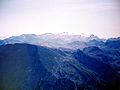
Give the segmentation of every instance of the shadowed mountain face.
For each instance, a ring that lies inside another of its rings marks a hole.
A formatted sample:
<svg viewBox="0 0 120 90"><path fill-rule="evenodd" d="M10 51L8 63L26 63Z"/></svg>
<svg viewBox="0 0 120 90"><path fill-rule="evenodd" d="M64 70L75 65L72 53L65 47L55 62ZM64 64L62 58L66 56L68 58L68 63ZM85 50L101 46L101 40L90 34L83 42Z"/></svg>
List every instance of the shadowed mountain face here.
<svg viewBox="0 0 120 90"><path fill-rule="evenodd" d="M28 35L24 35L13 37L8 38L3 40L0 40L0 90L119 90L120 88L120 38L111 38L107 40L98 38L97 36L92 35L89 37L85 37L78 35L49 34L37 35L32 34Z"/></svg>
<svg viewBox="0 0 120 90"><path fill-rule="evenodd" d="M39 59L38 50L36 46L29 45L25 45L25 44L23 45L11 45L1 46L0 49L0 73L1 71L0 78L0 90L34 90L34 87L35 89L37 84L41 79L41 83L42 81L46 82L45 84L48 84L56 78L44 67ZM43 85L44 85L44 83L42 83ZM44 89L45 86L43 86ZM49 75L49 80L48 78Z"/></svg>
<svg viewBox="0 0 120 90"><path fill-rule="evenodd" d="M118 60L113 60L113 62L111 63L105 63L104 60L100 60L94 57L97 57L93 55L93 58L91 55L92 52L93 54L96 49L99 54L103 53L101 49L95 48L91 49L86 49L82 51L80 50L70 50L66 49L50 48L46 47L27 44L16 44L10 45L12 44L6 44L8 45L4 45L0 46L0 90L119 90L120 82L119 83L120 78L118 73L116 67L112 64ZM108 53L106 49L105 48L106 54ZM109 55L111 55L110 52Z"/></svg>

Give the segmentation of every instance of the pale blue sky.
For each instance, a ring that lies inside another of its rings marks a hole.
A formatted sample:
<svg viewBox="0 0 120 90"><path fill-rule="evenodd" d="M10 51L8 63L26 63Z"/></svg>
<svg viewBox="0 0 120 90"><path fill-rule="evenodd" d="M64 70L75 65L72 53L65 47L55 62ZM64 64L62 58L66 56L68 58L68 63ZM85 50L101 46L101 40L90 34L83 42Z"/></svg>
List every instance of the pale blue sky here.
<svg viewBox="0 0 120 90"><path fill-rule="evenodd" d="M67 32L77 34L83 34L88 35L93 34L98 35L98 36L103 38L114 37L120 36L120 4L119 0L0 0L0 36L8 36L33 33L35 34L50 33L56 33Z"/></svg>

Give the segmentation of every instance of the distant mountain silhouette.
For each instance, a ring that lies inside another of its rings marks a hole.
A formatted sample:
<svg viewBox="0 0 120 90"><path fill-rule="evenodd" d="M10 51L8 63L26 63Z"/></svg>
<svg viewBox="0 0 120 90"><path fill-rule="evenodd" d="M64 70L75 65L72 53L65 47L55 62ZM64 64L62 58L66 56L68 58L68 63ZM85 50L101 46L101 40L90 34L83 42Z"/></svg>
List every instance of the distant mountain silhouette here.
<svg viewBox="0 0 120 90"><path fill-rule="evenodd" d="M26 43L30 44L39 45L50 47L58 48L60 47L72 49L79 49L79 48L83 49L83 48L88 46L91 45L95 45L99 42L101 45L103 42L102 43L103 39L101 39L96 36L92 35L89 37L87 37L79 35L71 35L63 33L59 34L56 34L48 33L46 34L39 35L31 34L25 34L18 36L14 36L4 39L5 44L9 44L20 43ZM82 45L79 45L80 44Z"/></svg>

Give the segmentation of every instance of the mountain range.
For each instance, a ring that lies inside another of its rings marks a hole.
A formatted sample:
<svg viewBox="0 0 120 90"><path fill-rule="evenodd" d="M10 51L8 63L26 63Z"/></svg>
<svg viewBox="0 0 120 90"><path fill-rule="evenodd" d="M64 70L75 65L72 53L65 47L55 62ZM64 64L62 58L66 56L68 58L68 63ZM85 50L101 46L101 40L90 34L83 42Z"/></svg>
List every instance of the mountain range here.
<svg viewBox="0 0 120 90"><path fill-rule="evenodd" d="M25 34L18 36L13 36L0 41L0 90L120 90L120 37L116 38L102 39L96 36L92 35L89 37L87 37L79 35L57 34L56 34L49 33L40 35L30 34Z"/></svg>
<svg viewBox="0 0 120 90"><path fill-rule="evenodd" d="M61 48L76 49L81 49L90 45L95 45L99 43L104 44L102 43L106 40L105 39L101 39L96 36L92 35L89 36L91 37L87 37L79 35L72 35L64 33L56 34L50 33L46 33L41 35L29 34L23 34L19 36L14 36L7 38L2 41L1 39L0 41L0 45L3 44L9 44L20 43L24 43L37 45L50 47L55 48Z"/></svg>

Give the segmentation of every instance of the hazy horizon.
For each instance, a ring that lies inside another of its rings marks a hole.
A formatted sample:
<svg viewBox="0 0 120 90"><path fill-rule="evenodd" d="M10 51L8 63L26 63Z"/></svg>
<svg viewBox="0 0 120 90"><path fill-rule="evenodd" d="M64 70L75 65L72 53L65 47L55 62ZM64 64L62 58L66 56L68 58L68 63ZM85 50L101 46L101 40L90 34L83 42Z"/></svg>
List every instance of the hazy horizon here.
<svg viewBox="0 0 120 90"><path fill-rule="evenodd" d="M17 36L23 34L38 34L36 35L47 33L58 33L67 32L73 34L83 34L88 36L91 34L97 35L98 37L102 38L119 37L120 35L120 1L118 0L43 0L45 1L39 0L0 0L0 38L2 39L11 36Z"/></svg>
<svg viewBox="0 0 120 90"><path fill-rule="evenodd" d="M12 37L16 36L14 37L18 36L25 35L33 35L31 34L36 35L43 35L47 34L45 35L49 34L53 34L58 35L59 34L60 35L61 34L61 36L64 35L79 35L83 37L91 37L89 36L94 35L96 38L96 36L101 39L107 39L112 38L116 38L120 37L120 36L113 37L115 36L111 37L105 37L107 38L103 37L100 37L94 34L87 35L83 34L78 34L65 32L60 32L62 33L46 33L38 34L31 33L23 34L25 33L21 34L15 35L8 36L10 35L6 36L0 36L0 40L2 40Z"/></svg>

